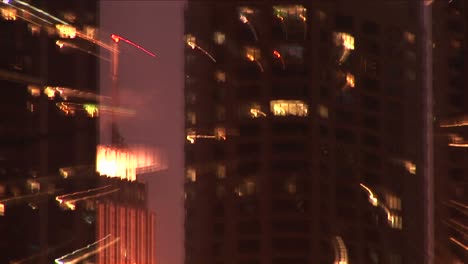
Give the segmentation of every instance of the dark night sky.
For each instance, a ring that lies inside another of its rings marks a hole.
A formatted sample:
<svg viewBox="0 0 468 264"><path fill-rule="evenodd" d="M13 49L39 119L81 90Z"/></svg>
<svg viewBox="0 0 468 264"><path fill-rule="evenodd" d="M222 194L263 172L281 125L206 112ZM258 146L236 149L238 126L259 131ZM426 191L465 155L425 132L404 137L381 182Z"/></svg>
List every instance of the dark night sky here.
<svg viewBox="0 0 468 264"><path fill-rule="evenodd" d="M158 55L157 59L153 59L134 48L124 43L119 44L122 50L120 64L119 91L121 104L136 110L138 115L130 119L121 120L119 126L127 144L140 143L152 146L156 146L164 152L169 162L168 170L148 177L149 201L150 208L156 212L157 216L156 230L157 236L156 242L157 262L163 264L183 264L183 246L183 146L184 142L183 105L183 1L122 1L100 1L101 29L109 34L114 33L133 41ZM101 79L101 89L105 94L109 87L109 76L102 70ZM107 65L102 65L101 69L105 69Z"/></svg>

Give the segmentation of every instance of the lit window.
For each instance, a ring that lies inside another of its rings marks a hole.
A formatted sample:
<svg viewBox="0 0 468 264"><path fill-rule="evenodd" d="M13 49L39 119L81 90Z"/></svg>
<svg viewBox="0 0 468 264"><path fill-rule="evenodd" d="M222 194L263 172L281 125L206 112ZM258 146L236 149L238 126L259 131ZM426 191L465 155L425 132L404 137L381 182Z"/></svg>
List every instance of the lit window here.
<svg viewBox="0 0 468 264"><path fill-rule="evenodd" d="M27 181L28 189L32 192L36 192L40 191L40 184L39 182L35 180L30 179Z"/></svg>
<svg viewBox="0 0 468 264"><path fill-rule="evenodd" d="M328 119L328 108L326 106L319 104L318 107L318 113L321 118Z"/></svg>
<svg viewBox="0 0 468 264"><path fill-rule="evenodd" d="M417 80L416 79L416 75L415 71L411 70L410 71L409 69L405 71L407 79L411 81Z"/></svg>
<svg viewBox="0 0 468 264"><path fill-rule="evenodd" d="M285 116L289 115L298 116L307 116L308 114L308 105L302 101L298 100L272 100L274 101L270 101L270 111L276 116Z"/></svg>
<svg viewBox="0 0 468 264"><path fill-rule="evenodd" d="M66 20L67 22L74 23L76 19L76 15L74 13L70 12L64 12L62 15L65 21Z"/></svg>
<svg viewBox="0 0 468 264"><path fill-rule="evenodd" d="M40 27L36 25L32 24L28 24L28 29L31 34L35 36L38 35L39 35L40 31Z"/></svg>
<svg viewBox="0 0 468 264"><path fill-rule="evenodd" d="M0 216L4 216L5 214L5 208L4 204L0 203Z"/></svg>
<svg viewBox="0 0 468 264"><path fill-rule="evenodd" d="M342 50L340 55L337 61L341 64L346 61L346 60L349 56L351 52L351 51L355 49L354 37L351 35L347 33L341 32L334 33L335 46L336 45L337 47L341 47Z"/></svg>
<svg viewBox="0 0 468 264"><path fill-rule="evenodd" d="M354 88L355 86L355 79L354 75L350 73L346 73L346 84L345 88Z"/></svg>
<svg viewBox="0 0 468 264"><path fill-rule="evenodd" d="M285 191L289 194L295 194L297 191L297 185L295 180L294 179L290 179L286 181L285 186Z"/></svg>
<svg viewBox="0 0 468 264"><path fill-rule="evenodd" d="M350 50L354 50L355 48L354 41L354 37L351 35L347 33L341 32L337 32L339 33L334 33L335 40L335 44L338 46L343 46L345 49Z"/></svg>
<svg viewBox="0 0 468 264"><path fill-rule="evenodd" d="M34 112L34 104L32 102L28 101L26 104L26 109L30 112Z"/></svg>
<svg viewBox="0 0 468 264"><path fill-rule="evenodd" d="M219 140L226 140L226 129L223 127L217 127L216 129L215 127L214 135L215 133L215 138Z"/></svg>
<svg viewBox="0 0 468 264"><path fill-rule="evenodd" d="M36 97L40 96L40 88L36 86L32 85L28 85L28 92L32 95L30 96Z"/></svg>
<svg viewBox="0 0 468 264"><path fill-rule="evenodd" d="M410 32L404 32L403 36L406 41L411 44L414 44L415 42L415 38L416 40L415 34Z"/></svg>
<svg viewBox="0 0 468 264"><path fill-rule="evenodd" d="M289 19L299 20L304 22L307 20L306 15L306 8L305 8L301 5L286 5L284 6L273 6L273 11L275 16L282 21Z"/></svg>
<svg viewBox="0 0 468 264"><path fill-rule="evenodd" d="M6 20L16 20L17 11L15 9L7 7L0 9L2 18Z"/></svg>
<svg viewBox="0 0 468 264"><path fill-rule="evenodd" d="M402 207L401 206L401 200L400 198L396 196L391 194L387 194L386 197L386 201L389 208L393 210L401 211Z"/></svg>
<svg viewBox="0 0 468 264"><path fill-rule="evenodd" d="M197 120L196 119L196 113L194 112L189 111L188 113L187 111L187 122L191 125L195 125Z"/></svg>
<svg viewBox="0 0 468 264"><path fill-rule="evenodd" d="M217 167L216 171L216 175L218 179L222 179L226 178L226 166L223 164L219 164Z"/></svg>
<svg viewBox="0 0 468 264"><path fill-rule="evenodd" d="M63 38L75 38L76 34L76 28L72 26L68 25L58 24L60 25L56 25L57 30L60 37Z"/></svg>
<svg viewBox="0 0 468 264"><path fill-rule="evenodd" d="M186 169L186 179L191 182L196 182L197 178L197 174L195 168L190 167Z"/></svg>
<svg viewBox="0 0 468 264"><path fill-rule="evenodd" d="M223 71L216 71L215 74L215 78L217 82L222 82L222 83L226 82L226 73Z"/></svg>
<svg viewBox="0 0 468 264"><path fill-rule="evenodd" d="M390 215L389 217L390 227L394 229L402 229L402 217L397 215Z"/></svg>
<svg viewBox="0 0 468 264"><path fill-rule="evenodd" d="M246 196L254 194L256 190L256 186L255 182L251 179L246 179L240 184L238 186L235 190L236 194L241 197L244 196Z"/></svg>
<svg viewBox="0 0 468 264"><path fill-rule="evenodd" d="M221 32L214 32L214 42L219 45L222 45L225 41L225 34Z"/></svg>
<svg viewBox="0 0 468 264"><path fill-rule="evenodd" d="M413 163L413 162L405 160L406 161L402 161L405 168L410 174L416 174L416 164Z"/></svg>
<svg viewBox="0 0 468 264"><path fill-rule="evenodd" d="M244 49L244 53L246 58L251 61L256 61L260 59L261 59L261 53L259 49L258 48L250 47L245 47Z"/></svg>
<svg viewBox="0 0 468 264"><path fill-rule="evenodd" d="M95 27L89 26L84 26L83 31L86 36L90 38L96 38L97 34L95 33L97 33L97 29Z"/></svg>
<svg viewBox="0 0 468 264"><path fill-rule="evenodd" d="M249 113L251 117L256 118L261 117L265 117L266 115L263 111L262 113L261 106L258 104L252 104L249 110Z"/></svg>
<svg viewBox="0 0 468 264"><path fill-rule="evenodd" d="M190 34L186 34L185 36L185 40L188 45L193 49L195 48L196 44L196 37Z"/></svg>

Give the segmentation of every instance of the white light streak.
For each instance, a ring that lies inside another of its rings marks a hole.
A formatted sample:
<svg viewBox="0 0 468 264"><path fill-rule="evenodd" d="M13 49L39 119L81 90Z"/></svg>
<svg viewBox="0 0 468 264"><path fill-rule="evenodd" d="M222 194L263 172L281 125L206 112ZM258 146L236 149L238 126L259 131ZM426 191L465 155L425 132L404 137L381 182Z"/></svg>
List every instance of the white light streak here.
<svg viewBox="0 0 468 264"><path fill-rule="evenodd" d="M60 23L66 25L70 25L67 22L60 19L36 7L25 2L19 0L15 0L14 2L28 7L35 11L48 17Z"/></svg>
<svg viewBox="0 0 468 264"><path fill-rule="evenodd" d="M120 240L120 238L116 238L108 242L102 246L96 248L96 249L89 251L91 252L85 252L105 240L109 239L112 236L109 234L103 238L96 241L95 242L88 245L87 246L74 251L59 258L55 259L55 263L58 264L74 264L79 262L89 257L110 246L116 243ZM73 257L75 258L68 259L72 257ZM75 257L74 256L76 255L79 255Z"/></svg>

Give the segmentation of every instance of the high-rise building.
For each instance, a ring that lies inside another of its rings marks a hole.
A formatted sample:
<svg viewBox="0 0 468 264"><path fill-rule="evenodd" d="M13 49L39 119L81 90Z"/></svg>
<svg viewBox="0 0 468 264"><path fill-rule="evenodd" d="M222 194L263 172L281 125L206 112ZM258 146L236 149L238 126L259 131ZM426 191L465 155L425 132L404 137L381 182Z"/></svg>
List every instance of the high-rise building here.
<svg viewBox="0 0 468 264"><path fill-rule="evenodd" d="M464 6L460 1L236 1L227 3L188 1L185 13L185 39L187 46L185 53L186 169L186 264L211 263L297 263L463 263L466 252L466 230L456 236L448 235L445 220L449 218L447 203L450 198L437 195L458 195L458 215L466 213L466 171L461 169L465 154L453 153L453 157L461 162L449 167L442 149L447 149L446 132L439 134L438 121L455 114L439 106L439 99L449 96L447 68L448 44L457 46L452 50L458 54L451 65L456 68L463 68L466 33L462 19L463 8L453 11L453 5ZM459 74L450 79L464 97L455 94L442 104L456 108L459 115L466 112L461 98L466 98L465 80ZM448 21L433 28L431 21ZM449 42L446 34L458 33ZM451 180L447 178L447 170L454 173ZM449 181L463 187L448 187ZM458 12L456 17L450 17L450 12Z"/></svg>
<svg viewBox="0 0 468 264"><path fill-rule="evenodd" d="M467 113L468 109L466 104L468 93L467 87L468 81L467 77L468 69L467 65L468 17L468 3L464 1L453 1L433 2L433 21L445 21L441 23L434 22L433 26L434 52L433 74L434 78L434 120L436 124L434 137L435 147L434 153L436 198L435 215L435 254L437 263L466 263L468 259L468 235L467 231L468 221L468 171L466 165L467 153Z"/></svg>
<svg viewBox="0 0 468 264"><path fill-rule="evenodd" d="M97 207L96 240L100 242L97 245L99 251L97 252L96 263L100 264L115 263L140 263L155 264L155 225L156 217L154 213L148 210L147 205L147 190L145 184L136 181L135 182L113 178L106 178L102 180L104 184L108 184L118 191L115 195L110 195L105 199L98 202Z"/></svg>
<svg viewBox="0 0 468 264"><path fill-rule="evenodd" d="M82 211L74 213L60 211L55 196L65 189L72 191L81 190L93 185L86 179L74 182L75 186L63 186L59 174L59 168L74 166L92 165L95 159L96 137L96 120L86 114L85 110L74 115L64 106L81 104L84 97L95 94L97 90L97 61L93 54L93 46L83 41L70 39L64 34L59 25L73 24L87 35L95 34L98 19L94 1L85 1L65 3L61 1L3 1L0 5L0 85L2 92L0 107L0 208L0 231L2 235L0 242L0 263L14 262L49 263L62 253L78 247L94 236L94 231L83 219ZM91 103L94 99L84 100ZM76 234L71 238L72 230Z"/></svg>

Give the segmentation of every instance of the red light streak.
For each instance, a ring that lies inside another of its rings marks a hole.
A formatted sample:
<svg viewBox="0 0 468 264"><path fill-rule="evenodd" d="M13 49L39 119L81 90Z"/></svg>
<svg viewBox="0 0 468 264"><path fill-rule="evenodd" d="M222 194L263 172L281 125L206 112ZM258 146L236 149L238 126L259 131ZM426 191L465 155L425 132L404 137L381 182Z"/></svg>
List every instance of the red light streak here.
<svg viewBox="0 0 468 264"><path fill-rule="evenodd" d="M155 57L157 56L153 53L149 51L137 44L129 40L117 35L113 34L112 33L111 37L116 43L122 40L127 43L139 49L149 55L153 57Z"/></svg>
<svg viewBox="0 0 468 264"><path fill-rule="evenodd" d="M275 57L280 58L281 58L281 55L278 51L274 50L273 53L275 56Z"/></svg>

